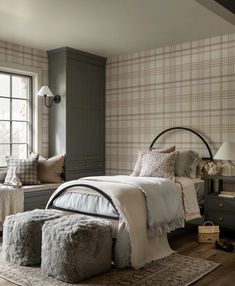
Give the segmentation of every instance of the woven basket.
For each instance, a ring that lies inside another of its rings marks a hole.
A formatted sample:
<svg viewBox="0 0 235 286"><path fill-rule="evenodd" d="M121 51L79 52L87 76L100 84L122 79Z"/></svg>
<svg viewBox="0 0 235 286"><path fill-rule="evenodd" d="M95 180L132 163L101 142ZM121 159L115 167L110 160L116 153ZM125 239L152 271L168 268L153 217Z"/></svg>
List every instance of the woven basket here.
<svg viewBox="0 0 235 286"><path fill-rule="evenodd" d="M215 226L212 222L208 221L204 222L203 226L199 226L198 229L198 239L200 243L215 243L216 240L219 241L219 232L220 234L219 226Z"/></svg>

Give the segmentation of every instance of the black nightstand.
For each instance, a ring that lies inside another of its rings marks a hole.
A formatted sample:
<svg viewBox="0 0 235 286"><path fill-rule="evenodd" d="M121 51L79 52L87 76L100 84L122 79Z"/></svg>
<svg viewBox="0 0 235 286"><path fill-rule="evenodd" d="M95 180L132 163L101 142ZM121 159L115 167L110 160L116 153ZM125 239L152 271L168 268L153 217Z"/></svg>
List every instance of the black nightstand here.
<svg viewBox="0 0 235 286"><path fill-rule="evenodd" d="M223 188L227 184L231 184L235 185L235 176L207 176L205 179L205 220L211 221L215 224L228 229L235 230L235 197L222 197L221 194L222 191L227 191Z"/></svg>

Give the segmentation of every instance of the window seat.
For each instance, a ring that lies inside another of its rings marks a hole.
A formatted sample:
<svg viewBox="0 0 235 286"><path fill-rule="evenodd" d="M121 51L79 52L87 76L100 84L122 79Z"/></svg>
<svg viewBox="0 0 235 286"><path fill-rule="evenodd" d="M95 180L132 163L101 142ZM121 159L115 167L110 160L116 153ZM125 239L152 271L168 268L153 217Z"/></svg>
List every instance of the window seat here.
<svg viewBox="0 0 235 286"><path fill-rule="evenodd" d="M24 191L24 211L28 211L31 210L38 208L44 209L46 206L47 202L52 194L61 184L62 183L42 183L44 184L32 185L26 185L22 187Z"/></svg>

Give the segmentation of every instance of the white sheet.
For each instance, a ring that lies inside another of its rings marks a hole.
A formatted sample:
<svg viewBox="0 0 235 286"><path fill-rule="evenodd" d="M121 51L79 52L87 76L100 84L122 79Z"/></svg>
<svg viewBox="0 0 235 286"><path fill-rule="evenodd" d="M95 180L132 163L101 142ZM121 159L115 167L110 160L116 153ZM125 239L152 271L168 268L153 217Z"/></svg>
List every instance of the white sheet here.
<svg viewBox="0 0 235 286"><path fill-rule="evenodd" d="M106 193L112 200L119 213L121 218L124 222L129 234L131 250L131 255L130 259L131 265L135 268L140 268L150 261L159 259L172 253L167 240L166 234L159 235L160 233L169 231L181 226L184 224L184 216L182 204L182 199L180 190L174 184L162 179L152 178L147 178L123 176L115 176L113 177L96 177L71 181L61 185L51 198L49 204L53 197L58 192L65 187L70 186L76 183L92 185ZM153 236L149 236L149 230L152 226L161 230ZM178 223L180 219L180 224L176 225L176 217ZM148 200L148 209L146 202Z"/></svg>

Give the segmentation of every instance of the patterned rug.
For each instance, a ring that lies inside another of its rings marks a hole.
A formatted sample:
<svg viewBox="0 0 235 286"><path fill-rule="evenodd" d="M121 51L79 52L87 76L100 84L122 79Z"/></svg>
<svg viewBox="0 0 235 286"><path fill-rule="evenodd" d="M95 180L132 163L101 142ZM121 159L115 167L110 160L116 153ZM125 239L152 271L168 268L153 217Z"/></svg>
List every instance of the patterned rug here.
<svg viewBox="0 0 235 286"><path fill-rule="evenodd" d="M155 286L185 286L190 285L215 269L220 265L214 262L176 254L174 254L166 258L150 263L140 270L134 270L130 268L120 269L113 269L108 272L95 277L78 284L72 284L82 286L91 285L95 286L96 285L121 285L125 286L129 285L138 286L148 285ZM0 277L4 278L18 285L23 286L71 286L71 284L64 283L46 275L41 272L39 267L25 267L12 264L7 264L2 261L1 247L0 249Z"/></svg>

